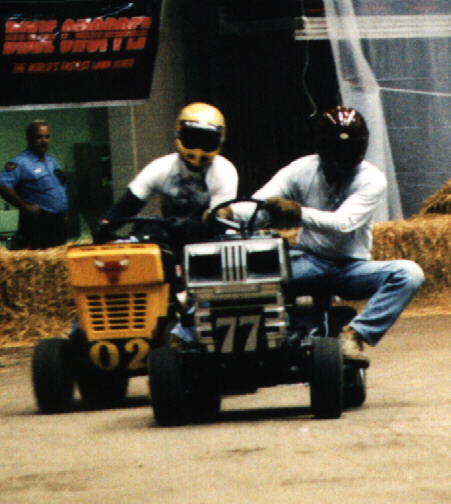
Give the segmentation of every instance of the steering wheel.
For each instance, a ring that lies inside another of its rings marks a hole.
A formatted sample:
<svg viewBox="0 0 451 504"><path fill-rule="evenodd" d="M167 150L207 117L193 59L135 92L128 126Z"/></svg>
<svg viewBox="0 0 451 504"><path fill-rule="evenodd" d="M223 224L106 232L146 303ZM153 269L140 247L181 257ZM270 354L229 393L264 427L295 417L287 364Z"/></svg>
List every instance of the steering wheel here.
<svg viewBox="0 0 451 504"><path fill-rule="evenodd" d="M96 230L92 231L93 238L95 244L103 244L109 242L120 240L129 241L130 237L137 235L143 237L145 242L148 238L153 241L162 241L167 240L166 234L175 219L171 217L167 218L158 216L151 216L149 217L126 217L113 220L108 224L101 228L100 232ZM134 224L134 229L126 235L115 234L115 230L127 224Z"/></svg>
<svg viewBox="0 0 451 504"><path fill-rule="evenodd" d="M233 229L240 232L245 237L252 235L256 218L258 213L263 207L265 201L252 198L243 199L238 198L230 200L221 203L209 211L215 223L218 223L225 228ZM255 203L255 208L251 216L247 222L240 222L234 221L220 217L217 214L219 210L235 203Z"/></svg>

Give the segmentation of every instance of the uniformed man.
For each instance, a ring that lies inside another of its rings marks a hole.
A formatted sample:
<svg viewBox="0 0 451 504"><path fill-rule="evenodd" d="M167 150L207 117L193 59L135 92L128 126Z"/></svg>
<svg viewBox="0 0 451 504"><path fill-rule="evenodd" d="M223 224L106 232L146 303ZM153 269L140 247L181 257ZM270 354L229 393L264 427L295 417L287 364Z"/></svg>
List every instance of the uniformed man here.
<svg viewBox="0 0 451 504"><path fill-rule="evenodd" d="M66 228L68 204L65 177L58 162L51 156L46 153L50 144L50 129L48 123L42 120L35 120L29 124L26 130L28 148L6 164L3 171L0 175L0 194L4 200L19 209L19 219L18 234L24 239L21 248L38 249L43 249L64 244L67 236Z"/></svg>

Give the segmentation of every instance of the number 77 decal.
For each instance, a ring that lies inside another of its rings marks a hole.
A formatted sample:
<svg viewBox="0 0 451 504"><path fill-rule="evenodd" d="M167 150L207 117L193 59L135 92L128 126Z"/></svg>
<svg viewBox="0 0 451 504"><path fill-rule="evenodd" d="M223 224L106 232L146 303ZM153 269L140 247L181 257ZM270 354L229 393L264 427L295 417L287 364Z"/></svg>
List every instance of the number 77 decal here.
<svg viewBox="0 0 451 504"><path fill-rule="evenodd" d="M251 327L246 339L246 343L244 347L244 351L254 351L257 349L258 337L258 333L260 324L261 316L260 314L256 314L252 315L246 315L235 317L220 317L216 319L216 327L228 327L228 329L221 348L221 353L233 353L234 347L234 342L236 337L237 321L239 327L246 325L250 325Z"/></svg>

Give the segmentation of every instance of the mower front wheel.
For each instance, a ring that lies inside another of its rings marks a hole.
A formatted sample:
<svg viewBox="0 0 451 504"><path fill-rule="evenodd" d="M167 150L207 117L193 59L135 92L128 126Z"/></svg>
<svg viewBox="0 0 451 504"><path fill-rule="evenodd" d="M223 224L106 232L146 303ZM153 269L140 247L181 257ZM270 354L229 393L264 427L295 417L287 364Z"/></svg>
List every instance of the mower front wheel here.
<svg viewBox="0 0 451 504"><path fill-rule="evenodd" d="M37 344L34 350L32 361L32 378L34 394L40 411L44 413L58 413L70 410L72 404L74 384L73 373L73 362L70 341L60 338L41 339Z"/></svg>
<svg viewBox="0 0 451 504"><path fill-rule="evenodd" d="M311 378L310 385L311 405L315 417L322 419L331 419L338 418L342 415L344 398L343 393L344 388L343 381L343 361L341 348L339 340L335 338L323 337L313 339L312 348Z"/></svg>
<svg viewBox="0 0 451 504"><path fill-rule="evenodd" d="M186 425L190 419L190 414L187 393L184 384L181 358L176 349L171 347L164 346L155 349L150 352L148 359L148 370L152 405L155 419L160 426L175 426Z"/></svg>

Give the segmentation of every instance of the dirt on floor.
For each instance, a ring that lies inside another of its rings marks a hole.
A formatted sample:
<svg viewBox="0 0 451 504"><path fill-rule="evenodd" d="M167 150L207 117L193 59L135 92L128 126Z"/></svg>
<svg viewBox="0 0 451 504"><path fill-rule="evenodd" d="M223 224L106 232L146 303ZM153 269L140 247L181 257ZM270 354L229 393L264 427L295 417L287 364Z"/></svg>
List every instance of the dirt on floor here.
<svg viewBox="0 0 451 504"><path fill-rule="evenodd" d="M377 347L369 349L372 363L368 371L367 400L363 406L347 411L337 420L315 420L310 409L309 387L302 384L261 389L255 394L224 397L220 416L215 423L174 428L160 428L154 420L145 377L133 378L126 402L119 409L90 410L77 398L72 412L58 415L38 414L33 395L30 376L32 347L0 349L0 497L1 504L122 504L181 504L256 504L315 502L326 504L445 504L451 501L451 455L450 451L451 389L449 366L451 359L451 316L430 316L402 317Z"/></svg>

